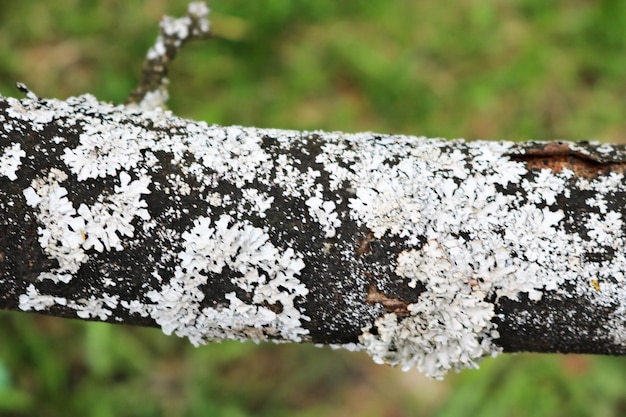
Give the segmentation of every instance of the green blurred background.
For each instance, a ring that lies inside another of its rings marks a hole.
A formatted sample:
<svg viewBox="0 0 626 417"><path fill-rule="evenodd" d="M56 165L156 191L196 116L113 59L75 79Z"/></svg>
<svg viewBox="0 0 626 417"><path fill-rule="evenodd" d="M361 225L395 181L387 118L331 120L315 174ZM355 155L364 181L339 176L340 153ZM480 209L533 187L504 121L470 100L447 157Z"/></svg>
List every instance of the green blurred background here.
<svg viewBox="0 0 626 417"><path fill-rule="evenodd" d="M331 0L291 1L213 0L211 20L217 37L209 42L189 44L176 60L171 71L170 106L177 115L215 123L301 129L386 132L475 139L591 139L624 143L626 136L626 3L622 0L528 1L466 0L428 1ZM451 375L443 382L429 380L416 373L374 365L366 355L300 345L222 343L199 348L155 330L55 319L41 316L2 312L0 316L0 416L415 416L620 416L626 414L626 358L543 355L509 355L484 360L480 370ZM172 1L2 0L0 4L0 94L20 97L14 82L22 81L39 96L63 98L88 92L105 101L122 102L136 83L144 55L155 38L161 14L183 15L186 4Z"/></svg>

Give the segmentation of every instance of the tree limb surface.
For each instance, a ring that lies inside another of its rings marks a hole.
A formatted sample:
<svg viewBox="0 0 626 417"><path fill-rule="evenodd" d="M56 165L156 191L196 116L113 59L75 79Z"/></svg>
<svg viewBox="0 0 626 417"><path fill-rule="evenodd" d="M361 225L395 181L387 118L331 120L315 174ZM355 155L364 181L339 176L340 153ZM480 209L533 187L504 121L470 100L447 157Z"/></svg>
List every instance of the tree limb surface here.
<svg viewBox="0 0 626 417"><path fill-rule="evenodd" d="M624 212L626 205L625 148L589 143L468 142L369 133L307 132L210 125L176 117L171 112L109 105L87 95L61 100L36 98L31 92L23 99L0 97L0 308L91 320L159 327L197 344L226 339L310 342L366 351L378 362L417 368L433 377L442 377L448 370L475 366L478 359L504 351L574 352L626 354Z"/></svg>

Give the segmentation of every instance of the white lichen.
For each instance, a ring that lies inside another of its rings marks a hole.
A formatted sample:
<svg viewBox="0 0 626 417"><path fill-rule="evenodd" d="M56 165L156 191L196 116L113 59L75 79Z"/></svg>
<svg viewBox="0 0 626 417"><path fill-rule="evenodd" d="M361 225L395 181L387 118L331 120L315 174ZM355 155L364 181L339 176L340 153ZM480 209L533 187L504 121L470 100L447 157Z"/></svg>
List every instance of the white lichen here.
<svg viewBox="0 0 626 417"><path fill-rule="evenodd" d="M63 297L59 297L48 295L44 295L40 294L33 284L30 284L26 290L26 293L19 296L19 303L18 307L23 311L43 311L53 306L58 305L63 306L67 304L67 299Z"/></svg>
<svg viewBox="0 0 626 417"><path fill-rule="evenodd" d="M169 94L164 84L157 89L146 93L138 105L139 108L145 111L148 111L158 109L164 109L169 98ZM163 83L167 84L166 79Z"/></svg>
<svg viewBox="0 0 626 417"><path fill-rule="evenodd" d="M80 145L72 149L66 148L62 158L72 173L76 175L78 180L82 181L89 178L102 178L115 175L122 169L127 170L135 166L142 158L141 150L146 148L153 140L152 135L137 126L118 126L114 123L94 120L93 124L88 125L80 136Z"/></svg>
<svg viewBox="0 0 626 417"><path fill-rule="evenodd" d="M70 307L76 310L76 315L81 318L85 319L96 318L102 321L106 320L112 313L112 309L117 307L119 296L111 296L104 293L102 298L99 298L92 296L87 299L80 299L76 302L71 302Z"/></svg>
<svg viewBox="0 0 626 417"><path fill-rule="evenodd" d="M493 304L485 301L487 295L517 299L522 292L532 300L540 300L543 291L558 291L564 282L578 282L580 292L588 292L590 279L610 274L601 270L608 265L614 275L620 264L618 260L603 266L579 262L583 253L601 243L615 248L623 239L621 219L609 213L590 213L587 227L593 241L586 242L576 233L567 232L563 225L565 215L562 210L550 210L559 197L569 197L569 190L565 185L574 172L565 169L560 172L543 170L531 177L523 165L504 156L513 144L483 142L465 145L469 153L464 159L457 153L445 154L441 151L455 143L422 138L394 137L382 143L356 135L347 138L356 152L343 159L342 148L325 147L330 151L317 158L336 184L349 183L355 195L349 202L353 219L369 228L377 239L386 236L400 237L420 248L401 252L396 259L396 273L414 287L420 282L425 288L418 301L408 306L409 316L403 317L390 313L364 329L360 339L365 348L376 360L399 365L405 368L416 366L431 376L440 378L449 370L475 365L480 358L498 353L497 330L493 324ZM620 188L621 175L616 174L587 185L595 191ZM508 194L497 190L510 184L522 189L524 193ZM340 168L349 163L352 170ZM424 238L429 239L425 245L419 242Z"/></svg>
<svg viewBox="0 0 626 417"><path fill-rule="evenodd" d="M199 2L193 2L189 3L188 8L188 13L198 18L204 18L208 16L209 12L210 11L205 2L201 1ZM207 30L208 32L208 27Z"/></svg>
<svg viewBox="0 0 626 417"><path fill-rule="evenodd" d="M32 97L27 100L22 101L12 98L6 98L10 106L7 110L7 115L12 119L28 122L34 131L41 131L46 124L51 122L55 117L55 113L53 109L40 106L36 97ZM5 124L5 130L7 127Z"/></svg>
<svg viewBox="0 0 626 417"><path fill-rule="evenodd" d="M256 189L251 188L247 188L242 190L242 196L244 201L250 205L251 212L260 217L265 219L267 210L272 207L274 201L274 197L268 196L264 193ZM210 204L215 206L220 204L212 204L210 199L209 201Z"/></svg>
<svg viewBox="0 0 626 417"><path fill-rule="evenodd" d="M51 271L40 273L38 280L49 279L66 283L70 281L72 277L88 259L86 251L92 248L100 252L105 249L109 252L112 248L122 250L120 236L133 236L134 228L131 223L136 216L145 220L149 218L145 201L141 200L141 195L149 193L148 188L149 180L146 176L132 182L128 173L122 172L119 177L119 185L114 187L114 193L107 196L101 195L96 203L90 206L81 203L77 211L67 196L68 190L60 185L69 177L62 171L52 168L47 177L35 180L23 192L27 204L37 210L39 242L44 252L57 261L59 266Z"/></svg>
<svg viewBox="0 0 626 417"><path fill-rule="evenodd" d="M408 306L410 316L402 321L394 313L388 314L374 323L377 330L376 337L370 333L371 328L367 329L360 339L375 361L399 365L406 369L414 367L432 377L441 378L451 369L476 366L476 360L500 351L491 341L498 336L490 321L493 316L494 305L484 301L486 293L480 287L481 274L460 270L450 262L449 257L436 241L430 241L419 250L404 251L398 257L397 275L411 279L409 285L414 287L418 281L427 284L427 290L421 293L418 301Z"/></svg>
<svg viewBox="0 0 626 417"><path fill-rule="evenodd" d="M21 145L19 143L15 143L10 146L5 148L0 155L0 175L8 178L9 180L13 181L17 179L17 172L21 164L21 158L25 157L26 155L25 151L21 149Z"/></svg>
<svg viewBox="0 0 626 417"><path fill-rule="evenodd" d="M308 206L308 213L322 228L325 238L333 238L336 234L336 228L340 226L342 222L338 219L338 215L336 211L336 204L332 201L324 201L318 194L306 200L305 204Z"/></svg>
<svg viewBox="0 0 626 417"><path fill-rule="evenodd" d="M187 337L196 345L217 339L246 339L261 340L270 337L281 340L299 341L309 332L302 327L302 321L308 319L295 307L295 299L306 296L309 290L295 277L305 265L302 260L291 248L281 251L270 242L266 232L245 222L235 222L228 215L222 215L215 223L209 217L202 217L195 220L193 228L183 234L185 251L179 254L180 264L175 268L174 278L159 291L151 291L147 294L153 304L149 307L151 316L167 334L174 333L182 337ZM219 274L228 267L233 277L231 282L251 296L251 300L244 302L234 292L226 293L224 304L214 307L200 307L205 295L200 287L209 284L210 274ZM270 310L269 306L275 306L277 311Z"/></svg>
<svg viewBox="0 0 626 417"><path fill-rule="evenodd" d="M587 222L585 226L590 239L602 246L607 246L614 249L621 249L623 243L621 239L623 227L622 214L614 211L610 211L607 213L589 213Z"/></svg>
<svg viewBox="0 0 626 417"><path fill-rule="evenodd" d="M83 219L85 224L82 230L85 239L82 246L85 250L92 248L99 252L105 250L109 251L113 248L117 250L122 250L121 236L133 237L134 231L133 221L136 216L146 221L151 217L146 209L147 204L141 199L141 195L149 193L148 186L151 180L145 176L131 182L131 178L126 172L122 172L119 177L120 185L114 187L115 193L108 196L100 196L99 201L90 206L81 203L76 213Z"/></svg>
<svg viewBox="0 0 626 417"><path fill-rule="evenodd" d="M84 238L82 232L85 227L85 220L78 215L72 203L67 197L68 190L59 185L68 178L65 172L52 168L46 179L34 180L31 185L23 191L27 204L37 209L37 219L40 225L38 230L40 246L48 256L58 261L59 266L50 272L42 272L39 276L39 280L50 279L56 282L60 281L66 283L70 281L73 274L77 272L81 264L87 260L87 256L82 248Z"/></svg>
<svg viewBox="0 0 626 417"><path fill-rule="evenodd" d="M130 301L122 300L120 302L121 307L127 310L129 314L134 315L138 315L142 317L147 317L149 314L144 303L139 300L135 299Z"/></svg>
<svg viewBox="0 0 626 417"><path fill-rule="evenodd" d="M47 100L45 104L7 99L10 117L31 123L37 132L53 121L79 131L78 141L69 137L59 167L43 172L22 192L38 221L39 242L45 254L59 265L37 277L64 283L72 279L91 254L102 251L119 251L142 244L136 235L150 232L158 242L167 242L168 252L154 262L156 287L132 301L82 295L63 302L81 317L110 320L116 308L155 320L165 332L187 337L195 344L222 338L265 340L307 340L307 315L301 305L309 292L301 280L307 257L320 260L331 254L347 265L354 262L354 244L337 235L339 227L355 225L370 230L376 239L390 238L388 265L395 265L395 278L422 293L403 313L385 313L363 330L358 344L346 345L365 349L376 361L417 368L440 379L448 370L475 366L480 358L498 353L493 301L501 298L540 300L544 291L574 291L604 306L625 298L623 218L610 203L610 193L625 192L624 175L615 173L594 178L575 178L569 169L532 171L507 156L517 146L511 143L463 142L400 136L378 136L371 134L313 133L215 126L178 119L163 110L142 111L97 102L92 96L83 96L65 101ZM280 212L290 221L290 231L315 230L309 247L266 225L269 214ZM570 190L585 191L581 232L572 231L572 214L558 202L570 197ZM32 285L20 297L20 309L44 309L62 300L40 293ZM68 194L69 178L82 186L105 180L110 191L84 201ZM19 146L9 145L0 157L10 161L1 173L12 180L24 155ZM625 306L615 307L613 336L617 343L626 340ZM152 191L167 199L160 218L152 218L143 197ZM289 154L297 146L303 155L311 155L317 147L305 148L315 136L322 145L311 167ZM345 294L346 305L365 309L362 294ZM367 285L360 270L343 282L355 286ZM191 226L182 232L162 225L173 218ZM601 262L586 262L587 253L608 254ZM283 213L278 201L292 203L294 213ZM172 277L155 271L169 267L175 264ZM184 34L183 28L172 24L167 33ZM5 132L20 126L5 123Z"/></svg>
<svg viewBox="0 0 626 417"><path fill-rule="evenodd" d="M527 197L531 203L537 204L543 202L549 205L555 204L557 196L565 191L565 178L556 176L548 169L542 169L538 175L530 181L526 179L523 180L521 184L522 188L526 191Z"/></svg>
<svg viewBox="0 0 626 417"><path fill-rule="evenodd" d="M164 16L160 22L160 26L162 33L158 37L156 43L150 49L147 55L147 59L152 60L158 59L166 54L166 42L165 35L169 40L173 42L173 46L180 47L182 43L192 35L197 36L208 33L210 29L210 25L206 17L209 13L209 9L204 2L191 2L188 7L188 16L180 18L175 18L168 16ZM191 15L199 21L196 26L192 25Z"/></svg>
<svg viewBox="0 0 626 417"><path fill-rule="evenodd" d="M241 188L257 179L266 178L271 170L270 155L261 149L261 137L254 136L253 132L237 126L226 127L210 126L194 135L194 129L190 129L190 136L180 138L187 146L185 150L192 153L197 161L201 162L202 171L196 173L202 182L211 182L211 177L207 178L206 167L210 169L226 180ZM183 172L188 172L184 166Z"/></svg>

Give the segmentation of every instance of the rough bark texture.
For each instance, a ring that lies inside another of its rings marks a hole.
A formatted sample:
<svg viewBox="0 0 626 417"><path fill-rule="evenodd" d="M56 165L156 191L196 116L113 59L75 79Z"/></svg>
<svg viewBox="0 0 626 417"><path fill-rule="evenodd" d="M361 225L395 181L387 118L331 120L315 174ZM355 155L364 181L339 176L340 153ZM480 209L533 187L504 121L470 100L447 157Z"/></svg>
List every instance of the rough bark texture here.
<svg viewBox="0 0 626 417"><path fill-rule="evenodd" d="M199 344L219 338L309 342L366 350L376 361L418 368L432 377L441 377L449 370L474 365L482 357L504 351L626 353L624 272L626 267L623 214L626 201L624 148L590 143L552 143L468 142L363 133L304 132L218 126L181 119L159 109L150 111L101 103L88 95L61 101L36 98L31 92L26 99L0 98L0 308L44 313L58 316L158 327Z"/></svg>

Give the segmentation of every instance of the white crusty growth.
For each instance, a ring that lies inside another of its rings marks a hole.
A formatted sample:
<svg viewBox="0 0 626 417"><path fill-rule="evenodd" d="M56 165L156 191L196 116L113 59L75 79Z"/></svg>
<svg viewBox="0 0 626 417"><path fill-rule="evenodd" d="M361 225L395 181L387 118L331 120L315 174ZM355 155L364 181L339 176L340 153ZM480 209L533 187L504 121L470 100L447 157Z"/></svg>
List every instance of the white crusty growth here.
<svg viewBox="0 0 626 417"><path fill-rule="evenodd" d="M155 44L148 52L147 57L148 60L154 60L166 54L166 43L165 36L174 40L174 46L178 48L186 40L192 36L199 36L204 33L208 33L210 26L209 22L206 18L209 12L209 9L204 2L191 2L188 7L188 11L189 15L181 18L175 18L168 16L164 16L160 23L162 34L159 35ZM199 24L197 28L192 27L192 16L199 20Z"/></svg>
<svg viewBox="0 0 626 417"><path fill-rule="evenodd" d="M17 175L16 174L17 170L21 164L21 158L27 155L21 148L20 143L15 143L8 147L0 154L0 176L6 177L10 180L13 181L17 179Z"/></svg>
<svg viewBox="0 0 626 417"><path fill-rule="evenodd" d="M214 224L209 217L197 218L191 231L182 234L186 250L178 255L180 262L176 268L173 279L159 291L150 291L147 296L155 303L150 309L150 314L162 327L166 335L174 332L179 336L187 337L196 345L210 340L231 339L241 339L264 340L268 335L284 340L299 341L301 336L308 333L301 325L301 320L307 319L294 305L295 298L305 296L309 290L295 277L305 265L291 248L282 253L272 244L264 231L245 222L234 222L229 215L222 215ZM207 284L207 273L220 273L227 267L237 275L231 281L240 289L252 295L252 304L244 302L233 292L226 294L227 304L201 308L200 303L205 297L200 287ZM280 312L275 312L267 307L280 304Z"/></svg>
<svg viewBox="0 0 626 417"><path fill-rule="evenodd" d="M107 290L116 284L103 273L93 278L103 284L101 296L83 294L74 299L58 299L30 284L19 297L20 308L40 310L62 301L81 317L121 319L123 313L153 318L166 332L188 337L195 344L222 338L309 341L308 321L317 311L305 311L303 304L312 295L303 278L310 261L321 261L334 250L340 264L355 264L354 236L346 236L346 227L369 229L377 240L403 244L389 247L388 266L386 278L423 292L401 313L367 305L363 294L342 294L344 305L375 313L378 318L364 328L356 347L366 350L376 361L416 368L438 379L451 369L474 367L480 358L498 353L493 299L527 297L538 301L545 290L563 291L564 283L603 304L625 299L623 218L602 196L610 192L626 192L623 175L616 173L591 179L575 178L571 169L531 171L506 155L516 147L513 143L454 142L418 137L288 131L214 126L180 119L163 110L143 111L100 103L89 95L63 100L5 99L16 125L6 122L5 131L26 120L37 132L53 120L80 133L57 157L57 165L43 170L23 191L23 198L37 218L39 242L45 254L59 265L37 276L61 286L70 281L94 258L136 248L148 237L166 250L161 259L151 259L153 285L132 300L121 300ZM597 197L587 199L581 234L565 227L570 218L556 203L569 195L572 185ZM4 159L10 162L4 177L20 176L20 161L42 155L24 155L19 145L1 143ZM285 232L269 213L281 213L296 232L304 221L311 232L305 243ZM112 185L104 192L87 200L69 189L69 183L87 187L104 181ZM305 166L289 152L296 145L306 154L309 140L317 142L314 166ZM353 275L336 278L359 288L370 284L358 265ZM621 344L626 338L620 307L615 309L614 339ZM616 251L603 262L583 262L584 253ZM156 195L167 206L148 207L147 198ZM298 208L291 213L279 201ZM181 201L194 194L193 204ZM182 224L180 231L166 224Z"/></svg>
<svg viewBox="0 0 626 417"><path fill-rule="evenodd" d="M271 242L266 229L257 227L239 217L247 211L259 220L265 218L265 211L272 207L274 198L257 189L243 188L243 201L231 210L234 215L222 214L217 220L207 216L196 217L191 227L181 233L158 226L143 198L154 188L168 195L173 189L185 196L192 191L184 175L169 175L166 183L155 183L153 175L162 169L153 152L169 152L173 164L207 188L213 187L217 175L237 186L248 186L263 172L268 176L271 157L259 147L262 130L251 135L249 130L236 127L226 129L178 119L163 111L144 112L98 103L89 95L63 102L51 100L48 104L56 116L82 128L77 145L66 147L59 158L61 164L44 173L23 190L24 200L34 211L38 224L39 242L44 252L59 265L36 276L39 281L48 279L58 284L68 284L86 263L100 252L120 251L142 244L134 240L138 229L144 233L154 230L163 241L174 242L183 249L173 256L179 261L171 277L159 289L148 289L143 300L119 300L118 295L88 296L64 301L63 305L76 310L78 317L108 319L116 307L144 317L151 316L167 332L187 337L195 344L223 338L263 340L267 339L300 341L309 333L302 325L309 319L296 305L296 300L303 300L309 291L297 278L304 266L303 257L286 242L279 247ZM77 202L71 196L66 185L71 180L83 183L103 179L114 182L112 189L86 202ZM206 292L211 292L211 274L221 274L226 267L230 271L232 287L241 289L224 294L225 302L208 307L201 305ZM30 287L20 298L20 308L27 310L47 308L59 299ZM152 132L134 125L118 123L124 118L138 118L158 126L173 126L179 129L165 132L158 137ZM29 120L40 131L39 122L29 119L29 107L42 105L25 99L26 107L18 100L8 99L9 103L19 110L19 120ZM235 204L229 196L210 192L205 203L222 207ZM185 166L181 157L186 154L193 155L195 162ZM115 282L102 276L103 286L115 287ZM157 262L154 275L161 282L158 269L166 266ZM184 213L169 211L167 215L180 216ZM285 181L295 182L294 178L284 177Z"/></svg>
<svg viewBox="0 0 626 417"><path fill-rule="evenodd" d="M77 210L67 196L69 191L61 185L68 179L68 174L53 167L47 177L34 180L31 185L23 191L27 204L37 210L37 217L39 224L39 242L43 250L52 258L58 261L59 267L50 272L43 272L38 276L38 280L49 279L66 283L70 281L72 277L88 259L86 250L93 248L99 252L113 249L122 250L120 236L133 237L134 227L131 223L136 216L145 220L149 218L145 201L141 200L141 195L150 193L147 187L149 181L146 176L132 182L126 171L119 174L119 185L114 186L114 192L110 195L100 195L97 201L91 206L82 203Z"/></svg>
<svg viewBox="0 0 626 417"><path fill-rule="evenodd" d="M465 144L421 138L391 137L376 141L364 135L343 137L352 143L353 153L346 153L331 142L324 146L325 152L317 158L338 184L346 180L355 191L355 197L350 200L351 216L374 232L375 237L397 236L415 245L415 249L401 251L395 260L396 274L408 280L408 285L415 288L419 281L426 289L415 303L408 306L408 318L390 312L365 329L360 341L376 361L400 365L405 368L416 367L430 376L440 378L449 370L476 366L476 360L501 351L494 341L499 335L493 323L494 304L486 301L487 296L506 297L517 300L520 293L526 293L531 300L539 300L544 290L567 292L561 284L567 282L576 286L578 293L588 295L597 279L610 281L623 276L624 254L620 254L603 263L579 262L584 253L604 252L598 243L615 249L624 248L621 213L590 209L587 226L590 239L583 239L579 233L568 232L563 224L565 216L561 209L551 208L559 197L569 197L570 190L564 185L575 174L566 168L557 173L546 169L531 175L521 162L512 161L505 155L513 148L513 143L477 142ZM612 174L611 187L603 186L607 178L600 177L592 182L580 178L579 184L597 192L623 192L625 187L622 174ZM622 286L603 286L605 300L625 300L626 292ZM625 340L622 321L614 333L616 341ZM526 192L503 192L511 184ZM465 156L453 147L463 145ZM339 168L348 164L353 170Z"/></svg>

